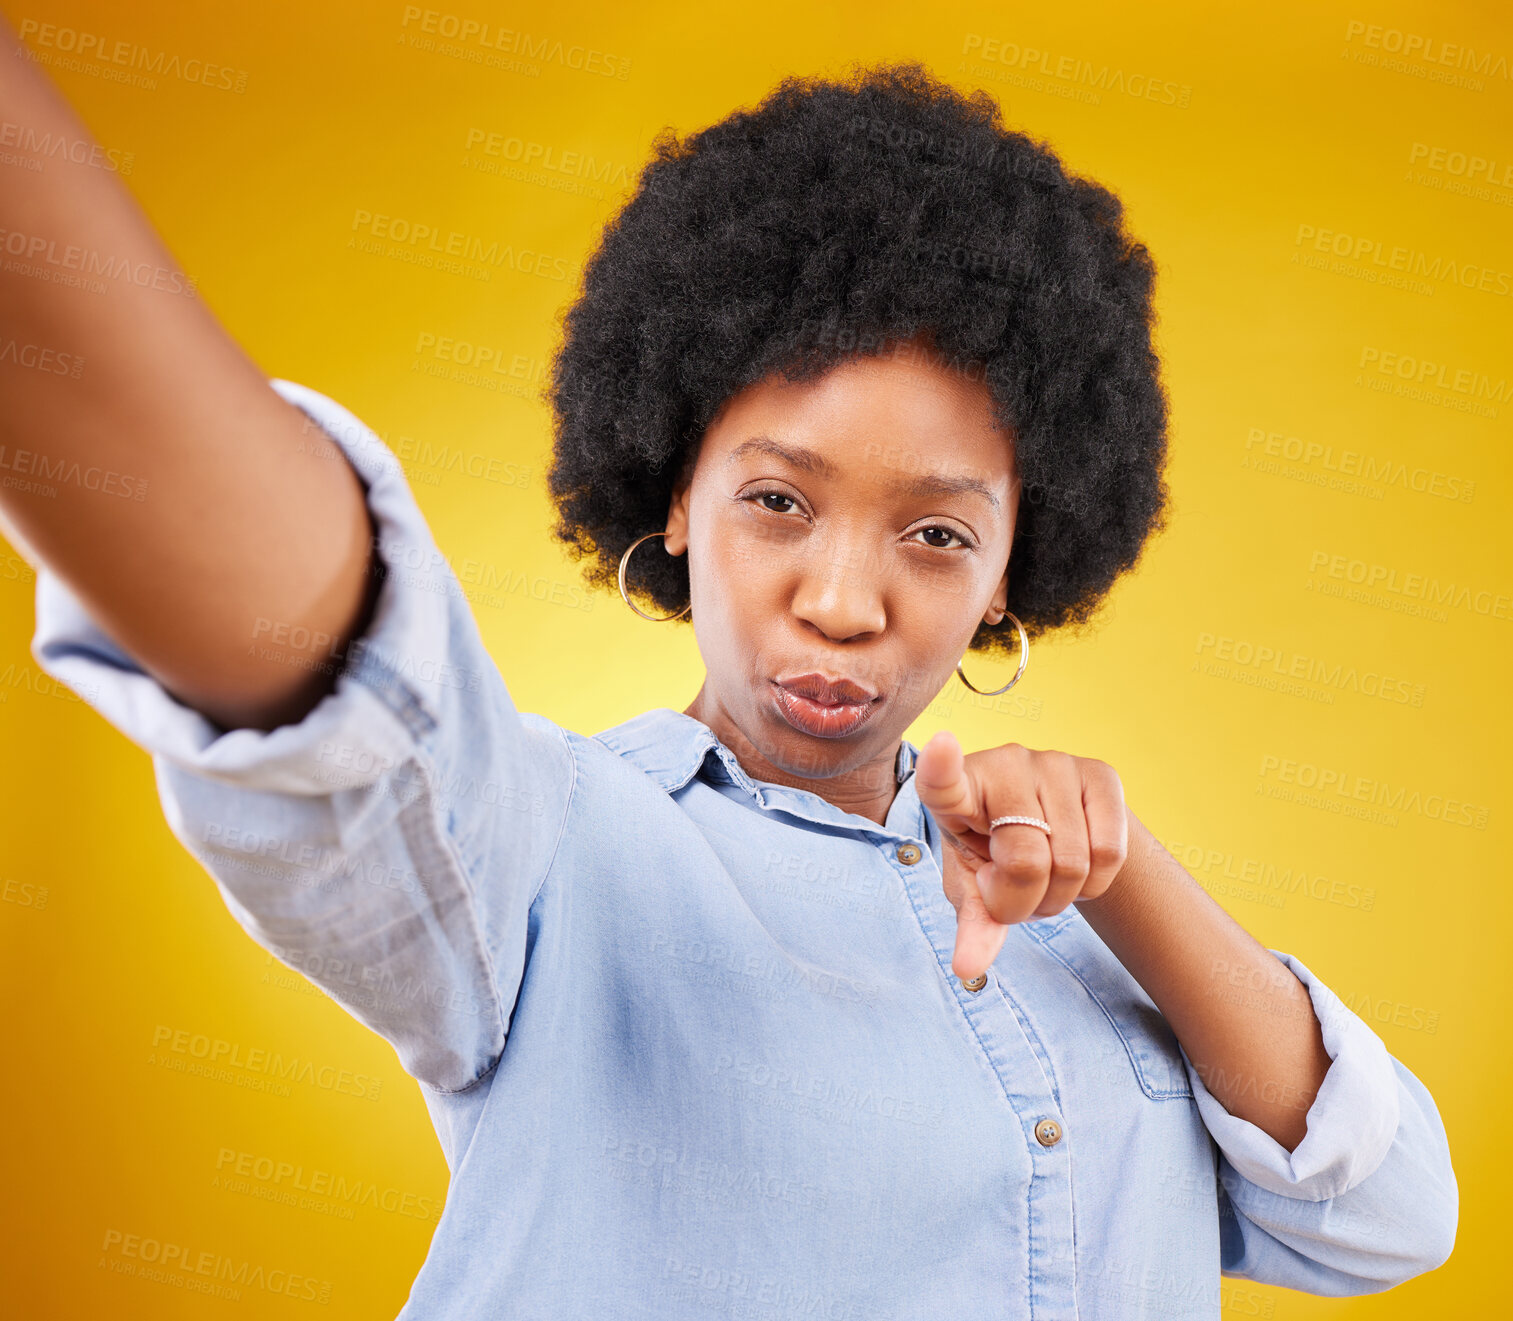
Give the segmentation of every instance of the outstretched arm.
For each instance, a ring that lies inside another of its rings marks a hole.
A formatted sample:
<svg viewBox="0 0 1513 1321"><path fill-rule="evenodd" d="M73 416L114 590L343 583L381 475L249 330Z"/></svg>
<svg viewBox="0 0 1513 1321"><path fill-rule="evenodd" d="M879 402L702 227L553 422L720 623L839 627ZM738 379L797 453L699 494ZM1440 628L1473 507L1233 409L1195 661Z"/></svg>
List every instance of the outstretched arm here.
<svg viewBox="0 0 1513 1321"><path fill-rule="evenodd" d="M393 1046L405 1070L440 1094L471 1088L498 1066L530 951L532 909L565 831L577 768L566 732L545 717L520 712L482 638L465 592L434 538L397 459L377 433L333 399L294 381L264 378L202 306L118 180L101 170L50 163L0 195L0 500L15 538L37 565L35 660L148 753L172 832L214 879L230 913L259 945L307 977ZM87 131L21 54L0 18L0 120L88 147ZM11 337L85 360L77 379L8 365L3 348ZM92 275L101 293L55 280L89 273L91 265L129 276Z"/></svg>
<svg viewBox="0 0 1513 1321"><path fill-rule="evenodd" d="M357 475L307 417L279 396L201 301L117 174L57 157L40 173L17 173L0 193L0 320L6 338L84 362L79 377L0 363L0 469L0 529L34 565L42 562L73 590L105 632L177 698L225 728L269 729L296 721L330 691L348 640L362 630L373 595L371 527ZM27 56L9 23L0 16L0 118L35 133L90 144L91 133ZM258 646L277 634L280 647Z"/></svg>

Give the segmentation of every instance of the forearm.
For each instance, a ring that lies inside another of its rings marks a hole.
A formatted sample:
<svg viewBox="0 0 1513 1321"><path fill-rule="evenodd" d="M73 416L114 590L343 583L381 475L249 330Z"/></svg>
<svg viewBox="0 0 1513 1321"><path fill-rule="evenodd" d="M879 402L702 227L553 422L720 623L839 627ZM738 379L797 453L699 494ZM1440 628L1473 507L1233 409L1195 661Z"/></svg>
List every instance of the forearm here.
<svg viewBox="0 0 1513 1321"><path fill-rule="evenodd" d="M101 628L179 698L225 725L270 726L298 716L329 688L335 665L311 666L337 655L367 603L370 530L359 482L328 441L270 389L263 374L215 321L116 173L68 158L89 156L84 150L51 156L42 171L13 171L0 197L0 335L16 349L0 360L0 528L32 561L46 563L79 597ZM20 126L30 139L92 144L92 135L46 78L19 50L13 27L0 17L0 119ZM273 632L323 640L319 655L309 655L258 650Z"/></svg>
<svg viewBox="0 0 1513 1321"><path fill-rule="evenodd" d="M1206 1086L1231 1114L1253 1123L1292 1151L1306 1134L1306 1116L1330 1063L1307 989L1289 969L1239 925L1193 879L1128 809L1129 845L1125 865L1103 896L1076 902L1080 913L1161 1010Z"/></svg>

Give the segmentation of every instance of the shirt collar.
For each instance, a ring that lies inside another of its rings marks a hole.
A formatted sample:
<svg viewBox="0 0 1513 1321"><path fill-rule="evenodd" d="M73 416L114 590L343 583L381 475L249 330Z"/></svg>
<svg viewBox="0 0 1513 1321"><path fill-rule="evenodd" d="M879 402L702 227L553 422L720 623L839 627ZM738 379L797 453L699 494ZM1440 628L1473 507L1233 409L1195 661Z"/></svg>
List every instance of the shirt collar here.
<svg viewBox="0 0 1513 1321"><path fill-rule="evenodd" d="M746 789L764 806L780 806L812 820L856 825L865 819L836 807L813 792L752 780L726 745L704 723L685 713L660 706L594 736L600 742L641 769L667 793L676 792L703 770L707 780L723 780ZM902 739L895 761L895 776L901 792L890 813L889 820L908 815L916 826L922 825L920 809L898 799L913 799L911 782L918 748ZM884 829L873 822L867 823L874 829ZM918 828L905 833L920 834Z"/></svg>

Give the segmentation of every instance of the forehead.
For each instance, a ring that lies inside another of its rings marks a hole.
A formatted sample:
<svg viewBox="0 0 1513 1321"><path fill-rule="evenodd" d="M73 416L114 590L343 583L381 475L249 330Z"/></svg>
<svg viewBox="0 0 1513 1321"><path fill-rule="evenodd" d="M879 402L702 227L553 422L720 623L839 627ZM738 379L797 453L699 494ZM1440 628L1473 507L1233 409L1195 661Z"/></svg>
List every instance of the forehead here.
<svg viewBox="0 0 1513 1321"><path fill-rule="evenodd" d="M869 472L960 476L970 474L1006 493L1016 477L1012 434L997 419L992 397L978 370L943 365L923 355L851 356L812 380L794 383L776 374L748 387L727 401L704 434L698 458L699 470L780 459L780 451L802 446L815 457L799 465L823 477L865 477Z"/></svg>

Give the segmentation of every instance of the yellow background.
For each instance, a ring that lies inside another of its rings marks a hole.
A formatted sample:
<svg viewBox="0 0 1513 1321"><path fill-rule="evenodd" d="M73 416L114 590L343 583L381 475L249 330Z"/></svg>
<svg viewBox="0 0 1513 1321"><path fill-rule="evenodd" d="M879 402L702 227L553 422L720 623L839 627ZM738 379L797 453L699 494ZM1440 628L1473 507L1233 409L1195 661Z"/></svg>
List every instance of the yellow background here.
<svg viewBox="0 0 1513 1321"><path fill-rule="evenodd" d="M1432 1091L1448 1128L1463 1198L1458 1248L1446 1267L1383 1295L1338 1300L1226 1283L1227 1315L1404 1318L1497 1311L1509 1143L1506 989L1510 610L1510 297L1446 279L1449 262L1513 271L1513 187L1454 192L1455 175L1414 166L1415 144L1513 162L1513 86L1504 73L1468 86L1429 80L1423 59L1400 66L1351 21L1513 57L1509 13L1494 4L1273 5L981 4L484 4L445 9L630 62L623 81L544 61L512 71L409 45L402 4L120 5L11 0L5 12L244 72L241 93L162 77L154 88L107 81L98 60L51 72L104 146L133 154L129 185L217 314L265 371L325 391L410 454L415 491L445 552L503 578L574 584L575 570L548 538L549 412L530 396L450 378L422 337L455 338L543 366L584 258L662 124L688 132L758 99L785 73L839 73L847 62L916 56L957 85L993 91L1012 125L1049 140L1071 168L1115 188L1159 264L1160 341L1172 402L1172 525L1083 638L1040 641L1012 702L981 704L953 684L909 733L918 744L944 724L971 749L1013 739L1110 761L1138 815L1262 943L1295 953L1359 1010ZM0 545L0 975L6 1015L4 1308L17 1317L308 1316L312 1305L255 1289L231 1304L112 1272L100 1247L110 1229L228 1254L330 1283L329 1317L393 1316L425 1256L435 1219L361 1206L347 1219L216 1185L223 1150L290 1162L440 1206L447 1172L420 1096L386 1045L249 941L162 820L148 758L32 664L33 584L20 557ZM474 602L481 627L519 705L591 734L652 706L686 706L703 673L690 628L647 624L604 594L585 610L505 591ZM376 1103L304 1085L282 1098L173 1072L149 1060L160 1024L295 1053L383 1079ZM565 280L499 269L482 282L349 248L357 211L400 217L548 253ZM1375 821L1341 813L1346 797L1299 798L1280 762L1472 804L1481 827L1408 809ZM472 129L596 158L612 175L584 196L579 175L509 178L464 162ZM1297 240L1303 225L1441 261L1425 288L1394 288ZM1094 101L1057 71L1064 56L1186 89L1185 107L1106 90ZM1415 397L1360 361L1368 351L1445 364L1449 386ZM427 462L427 444L527 465L529 482L507 486ZM1256 684L1255 647L1322 662L1327 676L1296 691ZM1347 452L1414 472L1469 500L1395 483L1332 484ZM1412 574L1470 586L1471 600L1425 618L1401 585ZM1329 557L1397 574L1384 601L1352 599ZM1255 432L1333 448L1310 459L1256 464ZM1502 402L1467 412L1461 369L1503 384ZM979 657L967 664L979 688L998 687L1011 671ZM1387 700L1349 684L1353 670L1402 683ZM0 187L25 187L27 174L9 163Z"/></svg>

